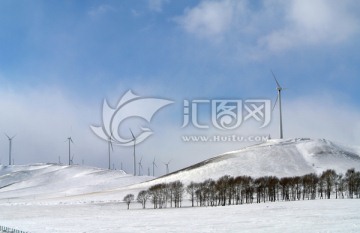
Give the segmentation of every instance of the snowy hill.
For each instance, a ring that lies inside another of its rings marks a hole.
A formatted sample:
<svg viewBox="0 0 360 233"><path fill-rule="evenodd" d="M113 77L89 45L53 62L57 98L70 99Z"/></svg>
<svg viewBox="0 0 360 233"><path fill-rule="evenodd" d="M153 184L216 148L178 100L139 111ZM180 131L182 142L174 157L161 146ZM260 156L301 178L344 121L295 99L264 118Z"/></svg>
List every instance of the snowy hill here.
<svg viewBox="0 0 360 233"><path fill-rule="evenodd" d="M357 149L338 145L329 141L321 139L316 140L310 139L292 139L288 140L270 140L261 144L247 147L240 150L226 153L156 179L146 176L134 176L126 174L122 171L105 170L98 168L78 166L64 166L52 164L45 164L4 166L0 165L0 204L9 202L16 203L59 203L100 202L104 201L119 200L128 193L137 194L140 190L148 188L152 185L159 183L180 180L186 184L191 181L198 182L203 181L209 178L216 179L224 175L238 176L247 175L254 177L273 175L279 177L301 175L314 172L319 173L327 169L333 169L340 173L345 173L347 169L352 168L360 171L360 157Z"/></svg>
<svg viewBox="0 0 360 233"><path fill-rule="evenodd" d="M98 168L78 166L70 166L51 164L36 164L34 165L18 165L6 166L0 165L0 200L5 201L16 201L16 199L29 200L33 201L43 199L71 197L85 194L101 192L107 190L124 187L130 185L153 179L153 177L143 176L136 177L127 174L123 171L119 170L106 170Z"/></svg>
<svg viewBox="0 0 360 233"><path fill-rule="evenodd" d="M301 139L279 140L270 140L261 144L247 147L240 150L226 153L199 163L184 169L172 173L168 175L147 183L169 182L179 180L187 183L191 181L198 182L209 178L216 179L226 174L231 176L248 175L254 177L274 175L280 177L302 175L309 173L320 173L327 169L333 169L339 173L345 173L347 169L352 168L360 171L360 157L356 148L345 147L323 139L313 139L299 138Z"/></svg>

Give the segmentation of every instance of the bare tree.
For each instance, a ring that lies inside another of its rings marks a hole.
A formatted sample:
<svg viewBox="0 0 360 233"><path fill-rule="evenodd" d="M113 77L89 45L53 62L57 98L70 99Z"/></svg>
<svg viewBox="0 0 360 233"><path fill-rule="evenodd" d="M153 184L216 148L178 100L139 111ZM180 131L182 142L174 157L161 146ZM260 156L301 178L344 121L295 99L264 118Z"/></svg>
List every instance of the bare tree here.
<svg viewBox="0 0 360 233"><path fill-rule="evenodd" d="M318 190L318 194L321 200L322 198L323 200L323 195L325 184L325 177L324 173L319 177Z"/></svg>
<svg viewBox="0 0 360 233"><path fill-rule="evenodd" d="M145 209L145 207L146 203L150 196L148 191L144 190L140 191L137 197L137 202L141 203L143 208Z"/></svg>
<svg viewBox="0 0 360 233"><path fill-rule="evenodd" d="M301 199L301 191L302 191L301 187L302 181L302 177L298 176L296 176L293 178L294 186L295 184L296 195L296 199L299 200Z"/></svg>
<svg viewBox="0 0 360 233"><path fill-rule="evenodd" d="M182 182L178 181L174 181L169 184L171 191L171 195L172 195L171 199L172 201L173 199L175 208L180 207L181 207L181 204L184 191L184 186Z"/></svg>
<svg viewBox="0 0 360 233"><path fill-rule="evenodd" d="M195 191L196 193L197 187L196 183L192 182L186 187L186 192L190 195L191 203L192 203L192 207L194 207Z"/></svg>
<svg viewBox="0 0 360 233"><path fill-rule="evenodd" d="M320 178L320 180L323 179L324 181L326 195L328 199L330 199L331 193L335 184L336 179L337 175L335 171L335 170L330 169L323 172Z"/></svg>
<svg viewBox="0 0 360 233"><path fill-rule="evenodd" d="M340 197L341 195L341 198L344 198L344 193L346 189L346 182L343 176L343 174L339 174L338 177L337 181L335 185L336 185L336 189L339 194L339 199ZM336 197L338 196L337 194Z"/></svg>
<svg viewBox="0 0 360 233"><path fill-rule="evenodd" d="M167 186L165 183L161 183L161 184L154 185L149 188L149 193L151 200L151 201L154 205L154 209L158 208L162 208L164 207L167 200L168 193Z"/></svg>
<svg viewBox="0 0 360 233"><path fill-rule="evenodd" d="M348 169L345 175L345 177L347 185L349 196L350 198L354 198L353 197L355 191L356 183L356 173L354 168L350 169Z"/></svg>
<svg viewBox="0 0 360 233"><path fill-rule="evenodd" d="M269 201L274 202L276 201L277 188L279 184L279 180L278 178L274 176L269 176L271 177L267 177L267 181L268 197Z"/></svg>
<svg viewBox="0 0 360 233"><path fill-rule="evenodd" d="M240 176L235 178L228 175L223 176L216 180L208 179L199 183L192 182L185 188L183 184L179 181L158 184L150 187L148 191L142 191L138 194L137 201L141 203L145 209L145 204L149 197L155 208L161 208L165 207L169 201L174 203L175 208L181 207L181 203L183 196L185 190L190 196L192 208L196 199L197 205L204 206L210 206L252 203L255 195L258 203L269 201L273 202L277 200L294 201L302 199L316 199L318 194L320 198L330 198L331 193L335 191L337 199L338 196L344 198L344 192L348 191L349 198L360 197L360 172L356 172L355 169L350 169L346 172L345 177L341 174L338 176L334 170L328 169L318 176L314 173L307 174L303 176L283 177L280 179L274 176L265 176L254 179L249 176ZM128 205L128 209L132 199L128 194L124 199Z"/></svg>
<svg viewBox="0 0 360 233"><path fill-rule="evenodd" d="M304 200L305 196L309 199L315 199L316 197L316 190L319 180L318 176L316 174L312 173L311 174L307 174L302 177L303 191L303 198Z"/></svg>
<svg viewBox="0 0 360 233"><path fill-rule="evenodd" d="M228 184L230 177L229 175L227 175L220 177L216 182L216 189L218 192L218 199L219 205L225 206L226 204L226 198L227 190L229 185Z"/></svg>
<svg viewBox="0 0 360 233"><path fill-rule="evenodd" d="M128 194L124 197L123 201L126 202L127 206L127 209L129 209L130 204L134 199L134 195L132 194Z"/></svg>

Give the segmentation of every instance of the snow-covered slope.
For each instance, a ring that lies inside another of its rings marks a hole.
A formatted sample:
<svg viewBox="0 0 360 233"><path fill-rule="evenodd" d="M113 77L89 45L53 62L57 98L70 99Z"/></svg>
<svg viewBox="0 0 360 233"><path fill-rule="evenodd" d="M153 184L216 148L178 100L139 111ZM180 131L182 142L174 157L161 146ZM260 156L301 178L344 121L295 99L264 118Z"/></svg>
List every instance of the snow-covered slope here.
<svg viewBox="0 0 360 233"><path fill-rule="evenodd" d="M6 166L0 165L0 200L13 201L13 199L33 200L70 197L86 194L106 191L107 190L119 188L153 179L153 177L143 176L134 177L120 170L116 171L112 170L111 171L98 168L79 166L67 166L52 164L36 164L34 165L20 165Z"/></svg>
<svg viewBox="0 0 360 233"><path fill-rule="evenodd" d="M122 171L111 171L97 168L78 166L63 166L51 164L0 166L0 204L8 202L17 203L40 203L58 203L98 202L116 200L121 200L123 196L129 193L137 194L140 190L148 188L152 185L159 183L180 180L186 184L191 181L199 182L209 178L216 179L224 175L238 176L247 175L255 177L273 175L280 177L288 176L301 175L314 172L319 173L327 169L334 169L339 173L345 173L347 169L352 168L360 171L360 158L357 148L344 147L323 139L292 139L288 140L270 140L265 143L248 147L218 156L162 177L152 180L155 177L141 176L134 176L126 174Z"/></svg>
<svg viewBox="0 0 360 233"><path fill-rule="evenodd" d="M360 157L355 148L347 148L323 139L310 139L300 138L302 139L278 140L270 140L264 143L224 154L207 160L155 180L149 183L166 182L170 182L176 180L181 180L186 183L191 181L198 182L209 178L216 179L226 174L231 176L248 175L254 177L273 175L279 177L301 175L314 172L319 173L327 169L333 169L339 173L345 173L347 169L352 168L360 171Z"/></svg>

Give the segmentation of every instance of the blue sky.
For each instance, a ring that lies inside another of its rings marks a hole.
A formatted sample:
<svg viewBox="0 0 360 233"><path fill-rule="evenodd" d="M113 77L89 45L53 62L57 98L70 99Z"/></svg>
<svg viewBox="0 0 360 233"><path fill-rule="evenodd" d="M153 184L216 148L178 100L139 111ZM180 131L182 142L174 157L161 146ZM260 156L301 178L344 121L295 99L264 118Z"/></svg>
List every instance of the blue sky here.
<svg viewBox="0 0 360 233"><path fill-rule="evenodd" d="M279 0L264 1L228 0L179 1L163 0L120 1L9 1L0 1L0 105L3 110L0 119L0 131L18 135L14 144L14 156L19 163L44 162L56 162L59 155L65 161L67 149L62 140L72 134L75 140L74 150L78 164L83 158L88 165L105 167L106 144L93 135L88 126L101 123L101 107L105 97L114 107L123 94L130 89L140 96L172 99L174 104L161 110L152 123L154 134L150 139L139 146L139 151L149 163L155 155L161 160L174 159L174 170L217 154L243 147L243 143L229 143L213 145L184 143L179 139L181 135L189 133L210 135L215 129L200 131L194 128L182 129L182 100L187 99L236 99L263 98L275 100L276 92L270 69L274 71L282 85L288 88L283 94L285 137L305 137L326 138L346 144L360 145L360 121L359 66L360 4L354 0L339 1L331 0L302 1L298 0L287 1ZM274 112L271 125L261 131L256 127L240 128L237 134L270 134L277 137L277 112ZM127 148L116 147L113 158L119 168L120 161L131 170L131 151ZM0 142L1 163L7 163L7 140L5 136Z"/></svg>

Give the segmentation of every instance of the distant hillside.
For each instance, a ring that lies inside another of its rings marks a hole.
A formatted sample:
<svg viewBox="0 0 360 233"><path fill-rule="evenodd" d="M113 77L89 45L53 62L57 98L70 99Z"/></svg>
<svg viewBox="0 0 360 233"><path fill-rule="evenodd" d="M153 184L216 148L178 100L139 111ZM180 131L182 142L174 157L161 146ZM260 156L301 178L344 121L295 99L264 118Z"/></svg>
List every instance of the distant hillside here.
<svg viewBox="0 0 360 233"><path fill-rule="evenodd" d="M84 194L100 192L107 190L119 188L153 179L153 177L143 176L139 176L135 177L127 174L123 171L119 170L106 170L98 168L79 166L70 166L51 164L37 164L33 165L16 165L6 166L0 165L0 200L23 199L27 199L31 200L51 198L62 197L69 197Z"/></svg>
<svg viewBox="0 0 360 233"><path fill-rule="evenodd" d="M337 173L345 173L347 169L352 168L360 171L360 156L355 148L347 148L323 139L292 139L288 140L273 140L257 145L247 147L240 150L226 153L156 179L146 176L133 176L121 171L106 170L98 168L78 166L67 166L51 164L20 165L6 166L0 165L0 204L9 202L16 203L51 203L62 202L67 203L72 202L76 203L85 202L99 202L117 200L122 200L123 196L129 193L137 194L140 190L149 188L152 184L180 180L186 184L191 181L199 182L209 178L216 179L224 175L238 176L247 175L254 177L273 175L279 177L301 175L314 172L319 173L327 169L335 169Z"/></svg>
<svg viewBox="0 0 360 233"><path fill-rule="evenodd" d="M360 170L360 157L356 150L352 148L346 148L324 139L311 139L299 138L301 139L279 140L270 140L261 144L247 147L240 150L226 153L175 172L147 183L170 182L176 180L180 180L184 182L188 182L192 181L197 182L210 178L215 179L227 174L232 176L247 175L254 177L273 175L279 177L301 175L314 172L319 173L327 169L334 169L339 173L344 173L347 169L352 168Z"/></svg>

